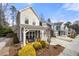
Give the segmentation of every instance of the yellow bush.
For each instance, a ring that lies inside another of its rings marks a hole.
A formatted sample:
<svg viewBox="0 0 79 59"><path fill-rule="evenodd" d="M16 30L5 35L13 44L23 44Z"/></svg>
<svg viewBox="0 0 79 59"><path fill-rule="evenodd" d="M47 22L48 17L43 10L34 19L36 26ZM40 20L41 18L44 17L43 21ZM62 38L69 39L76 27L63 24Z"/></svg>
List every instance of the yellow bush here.
<svg viewBox="0 0 79 59"><path fill-rule="evenodd" d="M47 46L47 42L43 41L40 41L40 42L42 46L42 48L46 47Z"/></svg>
<svg viewBox="0 0 79 59"><path fill-rule="evenodd" d="M42 48L42 46L40 42L33 42L33 44L32 42L33 46L36 50Z"/></svg>
<svg viewBox="0 0 79 59"><path fill-rule="evenodd" d="M41 39L37 39L34 41L39 42L41 41Z"/></svg>
<svg viewBox="0 0 79 59"><path fill-rule="evenodd" d="M21 56L36 56L36 52L32 44L28 44L21 49L19 51L18 55Z"/></svg>

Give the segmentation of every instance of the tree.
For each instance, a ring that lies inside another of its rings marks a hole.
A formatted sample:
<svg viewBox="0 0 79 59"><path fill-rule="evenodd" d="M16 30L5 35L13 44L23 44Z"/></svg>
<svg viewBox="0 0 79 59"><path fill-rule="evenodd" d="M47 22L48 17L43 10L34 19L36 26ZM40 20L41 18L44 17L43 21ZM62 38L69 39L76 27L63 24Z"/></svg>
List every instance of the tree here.
<svg viewBox="0 0 79 59"><path fill-rule="evenodd" d="M78 24L75 24L71 25L71 28L75 30L78 35L79 33L79 25Z"/></svg>
<svg viewBox="0 0 79 59"><path fill-rule="evenodd" d="M6 16L5 14L7 10L8 4L6 3L7 4L3 3L5 4L0 3L0 25L4 26L5 25L7 24L6 19L5 15Z"/></svg>
<svg viewBox="0 0 79 59"><path fill-rule="evenodd" d="M67 22L63 25L65 25L64 28L67 27L70 32L71 24L71 22Z"/></svg>
<svg viewBox="0 0 79 59"><path fill-rule="evenodd" d="M43 21L45 21L44 16L42 13L40 16L40 20Z"/></svg>
<svg viewBox="0 0 79 59"><path fill-rule="evenodd" d="M11 9L11 15L12 21L12 25L14 25L16 19L17 11L15 6L11 6L10 11Z"/></svg>
<svg viewBox="0 0 79 59"><path fill-rule="evenodd" d="M51 22L50 18L48 18L48 22Z"/></svg>
<svg viewBox="0 0 79 59"><path fill-rule="evenodd" d="M66 25L69 29L71 22L66 22L65 25L65 27Z"/></svg>

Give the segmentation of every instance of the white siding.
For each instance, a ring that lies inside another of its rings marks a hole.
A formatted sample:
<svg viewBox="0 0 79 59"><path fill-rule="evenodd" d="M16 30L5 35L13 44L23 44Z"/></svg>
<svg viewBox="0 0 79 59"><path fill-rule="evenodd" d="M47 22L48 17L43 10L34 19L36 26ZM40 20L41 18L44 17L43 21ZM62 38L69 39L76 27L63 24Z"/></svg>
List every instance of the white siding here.
<svg viewBox="0 0 79 59"><path fill-rule="evenodd" d="M28 9L22 11L20 15L20 24L25 24L25 19L28 19L29 21L29 25L33 25L33 22L35 22L37 26L39 25L39 21L37 17L31 9L32 8L28 8Z"/></svg>
<svg viewBox="0 0 79 59"><path fill-rule="evenodd" d="M44 27L48 27L46 23L42 23L43 28Z"/></svg>

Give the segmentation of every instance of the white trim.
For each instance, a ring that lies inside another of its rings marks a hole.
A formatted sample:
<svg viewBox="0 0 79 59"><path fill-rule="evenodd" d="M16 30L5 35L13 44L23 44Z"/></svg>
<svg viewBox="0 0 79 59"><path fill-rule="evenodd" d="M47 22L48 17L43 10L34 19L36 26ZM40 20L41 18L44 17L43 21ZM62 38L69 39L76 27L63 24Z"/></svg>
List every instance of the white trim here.
<svg viewBox="0 0 79 59"><path fill-rule="evenodd" d="M25 28L23 28L23 46L27 45L26 44L26 35Z"/></svg>
<svg viewBox="0 0 79 59"><path fill-rule="evenodd" d="M26 31L24 27L23 29L23 46L27 45L26 44L26 34L29 30Z"/></svg>
<svg viewBox="0 0 79 59"><path fill-rule="evenodd" d="M34 14L35 14L39 21L40 19L38 14L37 16L38 13L31 7L33 6L29 6L20 10L19 11L19 12L23 12L24 10L31 9Z"/></svg>
<svg viewBox="0 0 79 59"><path fill-rule="evenodd" d="M28 7L24 8L18 11L21 12L30 8L31 7Z"/></svg>
<svg viewBox="0 0 79 59"><path fill-rule="evenodd" d="M44 30L48 28L49 27L38 26L28 25L24 24L20 24L21 27L26 29L27 30Z"/></svg>

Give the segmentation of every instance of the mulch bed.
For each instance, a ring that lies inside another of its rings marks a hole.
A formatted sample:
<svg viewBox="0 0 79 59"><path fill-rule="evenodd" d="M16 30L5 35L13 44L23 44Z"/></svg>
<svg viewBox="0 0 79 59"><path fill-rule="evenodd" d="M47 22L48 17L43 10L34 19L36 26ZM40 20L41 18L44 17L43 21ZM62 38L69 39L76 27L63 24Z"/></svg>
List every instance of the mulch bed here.
<svg viewBox="0 0 79 59"><path fill-rule="evenodd" d="M39 56L56 56L60 54L64 49L64 47L59 45L51 45L48 47L46 47L42 49L40 49L36 51L38 57Z"/></svg>
<svg viewBox="0 0 79 59"><path fill-rule="evenodd" d="M64 47L60 45L51 45L49 46L45 46L47 47L37 50L36 51L36 55L39 56L56 56L60 54L64 49ZM20 45L19 44L11 47L10 46L9 52L9 56L17 56L18 50L20 49Z"/></svg>
<svg viewBox="0 0 79 59"><path fill-rule="evenodd" d="M16 45L11 46L9 50L9 56L17 56L17 54L19 50L21 47L21 45L20 44L16 44Z"/></svg>

